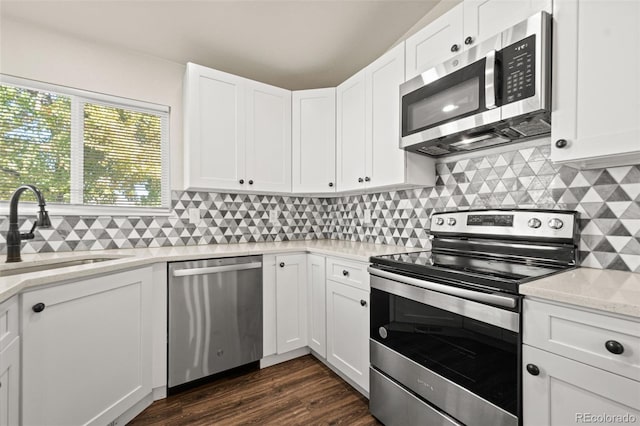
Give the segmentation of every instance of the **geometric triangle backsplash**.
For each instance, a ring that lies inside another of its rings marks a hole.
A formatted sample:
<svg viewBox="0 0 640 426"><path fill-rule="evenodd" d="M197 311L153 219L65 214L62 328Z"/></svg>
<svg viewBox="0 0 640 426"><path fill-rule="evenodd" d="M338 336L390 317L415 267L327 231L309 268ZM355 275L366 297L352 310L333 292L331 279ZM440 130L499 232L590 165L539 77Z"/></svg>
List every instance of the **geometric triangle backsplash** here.
<svg viewBox="0 0 640 426"><path fill-rule="evenodd" d="M429 215L434 211L479 208L535 208L576 210L580 212L580 259L583 266L640 272L640 165L601 169L579 170L566 166L554 165L549 159L550 150L548 138L541 145L522 148L511 147L509 151L488 155L478 152L476 157L437 164L436 186L431 187L343 196L328 198L184 191L172 191L172 215L167 217L56 216L51 211L52 229L36 229L36 239L23 242L23 253L189 245L333 238L347 240L391 244L407 247L429 248ZM7 216L0 216L0 254L6 253ZM198 225L189 224L188 209L194 207L204 209L204 216ZM21 216L21 229L29 229L35 217ZM269 222L270 211L278 209L278 216L274 223ZM364 209L371 211L371 223L364 223Z"/></svg>

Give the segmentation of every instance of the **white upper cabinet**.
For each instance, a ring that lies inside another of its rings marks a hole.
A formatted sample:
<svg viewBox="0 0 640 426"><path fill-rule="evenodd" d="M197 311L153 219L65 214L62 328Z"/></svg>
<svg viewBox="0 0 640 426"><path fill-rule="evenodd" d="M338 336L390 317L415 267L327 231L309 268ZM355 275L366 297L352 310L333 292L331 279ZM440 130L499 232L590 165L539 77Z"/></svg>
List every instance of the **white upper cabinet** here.
<svg viewBox="0 0 640 426"><path fill-rule="evenodd" d="M337 130L336 140L337 144L336 164L337 178L337 190L345 191L364 188L366 136L366 82L364 69L337 87L337 116L336 120Z"/></svg>
<svg viewBox="0 0 640 426"><path fill-rule="evenodd" d="M464 14L464 40L465 46L473 46L475 42L484 40L506 29L540 11L552 12L552 0L465 0L463 4Z"/></svg>
<svg viewBox="0 0 640 426"><path fill-rule="evenodd" d="M553 161L583 168L615 166L640 163L640 1L597 1L555 0L554 7L552 143L551 157Z"/></svg>
<svg viewBox="0 0 640 426"><path fill-rule="evenodd" d="M465 0L406 40L407 51L406 58L406 79L408 80L441 63L453 56L500 32L538 12L544 10L550 13L552 9L552 0Z"/></svg>
<svg viewBox="0 0 640 426"><path fill-rule="evenodd" d="M184 107L185 185L187 189L286 192L291 192L291 91L252 81L241 77L189 63L186 72L184 92Z"/></svg>
<svg viewBox="0 0 640 426"><path fill-rule="evenodd" d="M291 91L253 81L247 80L246 117L246 181L244 189L260 191L291 192Z"/></svg>
<svg viewBox="0 0 640 426"><path fill-rule="evenodd" d="M462 50L463 26L463 4L459 4L449 11L432 22L427 26L406 40L406 80L408 80L448 59Z"/></svg>
<svg viewBox="0 0 640 426"><path fill-rule="evenodd" d="M336 156L336 88L331 88L310 90L296 91L292 92L292 114L293 192L324 193L336 192Z"/></svg>
<svg viewBox="0 0 640 426"><path fill-rule="evenodd" d="M194 64L188 63L184 84L184 148L185 188L190 189L242 189L243 187L239 182L245 174L245 80L240 77Z"/></svg>
<svg viewBox="0 0 640 426"><path fill-rule="evenodd" d="M399 86L404 80L404 44L400 44L387 52L367 67L339 86L337 90L337 121L338 125L337 148L337 182L339 191L397 186L433 185L435 181L434 161L428 157L408 153L399 148L400 126L400 109Z"/></svg>

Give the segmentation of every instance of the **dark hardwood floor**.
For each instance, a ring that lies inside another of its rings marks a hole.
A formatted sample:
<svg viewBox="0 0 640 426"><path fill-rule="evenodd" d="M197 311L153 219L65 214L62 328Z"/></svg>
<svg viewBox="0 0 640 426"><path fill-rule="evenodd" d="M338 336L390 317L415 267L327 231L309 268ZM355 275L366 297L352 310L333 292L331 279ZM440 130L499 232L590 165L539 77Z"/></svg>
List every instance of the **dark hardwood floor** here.
<svg viewBox="0 0 640 426"><path fill-rule="evenodd" d="M368 400L352 388L328 368L310 355L257 371L225 377L155 402L132 421L128 425L235 425L248 424L271 425L380 425L368 412Z"/></svg>

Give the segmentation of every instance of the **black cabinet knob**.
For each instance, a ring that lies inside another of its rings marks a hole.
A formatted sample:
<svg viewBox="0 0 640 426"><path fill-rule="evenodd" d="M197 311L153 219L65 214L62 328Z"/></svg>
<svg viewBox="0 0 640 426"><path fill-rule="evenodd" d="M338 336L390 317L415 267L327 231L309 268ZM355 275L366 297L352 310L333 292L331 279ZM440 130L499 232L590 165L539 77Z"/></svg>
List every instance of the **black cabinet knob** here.
<svg viewBox="0 0 640 426"><path fill-rule="evenodd" d="M466 37L464 41L465 45L470 45L472 44L474 40L473 37L469 36L467 37Z"/></svg>
<svg viewBox="0 0 640 426"><path fill-rule="evenodd" d="M44 303L38 303L34 305L33 306L32 308L33 312L38 313L42 312L45 308L46 307Z"/></svg>
<svg viewBox="0 0 640 426"><path fill-rule="evenodd" d="M365 306L367 305L367 302L363 299L360 300L360 305L364 307Z"/></svg>
<svg viewBox="0 0 640 426"><path fill-rule="evenodd" d="M370 177L365 177L365 181L368 182L371 180Z"/></svg>
<svg viewBox="0 0 640 426"><path fill-rule="evenodd" d="M286 266L285 265L285 263L284 262L280 262L279 266L282 267Z"/></svg>
<svg viewBox="0 0 640 426"><path fill-rule="evenodd" d="M331 182L327 185L329 185L329 187L333 187L334 186L333 182Z"/></svg>
<svg viewBox="0 0 640 426"><path fill-rule="evenodd" d="M451 52L457 52L459 50L460 46L457 44L453 44L451 47Z"/></svg>
<svg viewBox="0 0 640 426"><path fill-rule="evenodd" d="M244 184L245 180L244 182L244 179L240 179L239 182L240 184Z"/></svg>
<svg viewBox="0 0 640 426"><path fill-rule="evenodd" d="M345 275L345 277L349 275L349 272L347 270L343 270L342 273L344 277Z"/></svg>
<svg viewBox="0 0 640 426"><path fill-rule="evenodd" d="M527 371L532 375L534 376L538 376L540 374L540 370L539 369L536 365L532 364L527 364L526 367Z"/></svg>
<svg viewBox="0 0 640 426"><path fill-rule="evenodd" d="M363 178L358 178L358 182L361 183L363 182Z"/></svg>
<svg viewBox="0 0 640 426"><path fill-rule="evenodd" d="M560 139L555 142L555 146L560 149L565 148L568 144L567 140L563 139Z"/></svg>
<svg viewBox="0 0 640 426"><path fill-rule="evenodd" d="M620 343L614 340L609 340L605 342L605 347L610 353L618 355L622 354L624 351L624 346Z"/></svg>
<svg viewBox="0 0 640 426"><path fill-rule="evenodd" d="M253 180L249 180L248 183L249 185L253 185L254 181Z"/></svg>

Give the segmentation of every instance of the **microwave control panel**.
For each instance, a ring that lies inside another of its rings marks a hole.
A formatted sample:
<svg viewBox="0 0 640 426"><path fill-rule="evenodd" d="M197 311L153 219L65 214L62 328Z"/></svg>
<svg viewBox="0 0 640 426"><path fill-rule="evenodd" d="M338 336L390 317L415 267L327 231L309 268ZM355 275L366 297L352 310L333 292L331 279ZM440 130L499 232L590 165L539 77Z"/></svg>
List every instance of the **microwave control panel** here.
<svg viewBox="0 0 640 426"><path fill-rule="evenodd" d="M502 93L503 105L531 97L535 95L535 63L536 59L535 54L536 38L535 34L528 37L501 50L502 70Z"/></svg>

